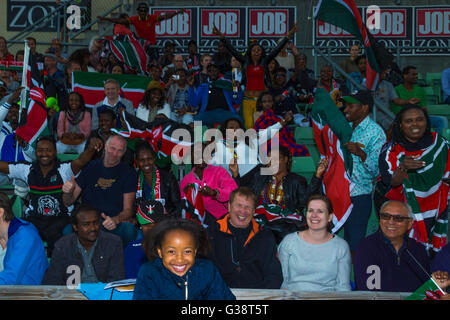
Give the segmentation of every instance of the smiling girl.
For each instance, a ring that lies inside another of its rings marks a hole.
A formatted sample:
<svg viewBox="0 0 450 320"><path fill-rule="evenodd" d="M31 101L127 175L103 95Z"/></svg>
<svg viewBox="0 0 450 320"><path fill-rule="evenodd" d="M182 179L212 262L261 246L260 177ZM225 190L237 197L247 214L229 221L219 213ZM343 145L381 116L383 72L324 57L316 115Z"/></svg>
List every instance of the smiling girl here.
<svg viewBox="0 0 450 320"><path fill-rule="evenodd" d="M150 261L143 265L139 271L133 295L133 300L203 300L234 300L235 297L223 280L214 264L209 260L204 259L208 255L210 246L206 230L199 224L190 220L180 219L169 219L159 222L144 238L143 247Z"/></svg>

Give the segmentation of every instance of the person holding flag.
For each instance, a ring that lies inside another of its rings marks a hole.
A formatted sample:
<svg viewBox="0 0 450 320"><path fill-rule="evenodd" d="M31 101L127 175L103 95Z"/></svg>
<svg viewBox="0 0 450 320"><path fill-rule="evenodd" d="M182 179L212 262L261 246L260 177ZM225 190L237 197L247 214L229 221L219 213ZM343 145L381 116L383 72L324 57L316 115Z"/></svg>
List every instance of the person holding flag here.
<svg viewBox="0 0 450 320"><path fill-rule="evenodd" d="M372 211L372 195L374 187L374 181L379 173L378 160L382 147L386 141L386 136L383 129L371 119L369 115L373 108L373 98L370 92L366 90L361 90L356 93L342 98L345 102L344 113L346 119L352 128L351 140L343 144L352 156L353 168L350 178L354 186L350 191L350 195L353 207L349 217L344 225L344 237L348 242L352 253L356 250L358 244L365 236L370 215Z"/></svg>
<svg viewBox="0 0 450 320"><path fill-rule="evenodd" d="M437 133L431 131L430 122L427 112L422 107L412 104L406 104L395 118L392 130L392 138L385 146L380 154L379 163L381 178L377 183L377 204L386 200L396 200L406 202L412 207L414 220L409 236L421 243L429 250L429 254L432 255L440 251L447 241L447 226L448 215L447 210L450 170L450 157L448 141Z"/></svg>

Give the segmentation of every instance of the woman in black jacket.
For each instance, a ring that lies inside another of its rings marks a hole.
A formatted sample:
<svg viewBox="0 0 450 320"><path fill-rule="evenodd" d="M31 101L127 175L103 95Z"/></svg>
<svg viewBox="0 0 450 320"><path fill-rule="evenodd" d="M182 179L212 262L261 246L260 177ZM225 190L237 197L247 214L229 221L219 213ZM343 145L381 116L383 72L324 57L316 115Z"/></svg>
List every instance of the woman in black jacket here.
<svg viewBox="0 0 450 320"><path fill-rule="evenodd" d="M324 158L320 161L314 176L312 177L309 185L304 177L290 171L292 164L292 156L290 150L286 147L280 145L278 154L273 154L269 151L268 156L271 160L266 168L260 166L260 170L255 170L252 176L243 179L238 176L234 179L239 186L246 186L251 188L258 198L258 206L265 205L276 205L284 209L288 209L292 214L296 214L302 216L307 200L311 195L320 193L321 179L328 166L328 159ZM264 221L266 226L276 231L277 244L284 235L299 229L304 225L302 217L295 224L292 219L276 219L268 221ZM236 170L238 164L230 164L230 171ZM273 167L272 172L268 173L263 171Z"/></svg>
<svg viewBox="0 0 450 320"><path fill-rule="evenodd" d="M155 165L156 158L156 154L148 142L144 141L136 145L135 154L136 162L138 166L138 185L136 195L136 202L143 200L159 200L163 205L166 212L175 216L176 217L180 216L180 187L174 175L169 171L160 169Z"/></svg>

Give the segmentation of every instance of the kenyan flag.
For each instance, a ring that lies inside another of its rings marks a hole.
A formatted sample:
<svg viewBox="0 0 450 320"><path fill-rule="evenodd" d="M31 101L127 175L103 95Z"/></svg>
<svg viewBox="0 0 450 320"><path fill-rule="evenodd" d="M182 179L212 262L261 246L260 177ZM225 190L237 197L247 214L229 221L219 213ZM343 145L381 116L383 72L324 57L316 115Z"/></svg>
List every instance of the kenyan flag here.
<svg viewBox="0 0 450 320"><path fill-rule="evenodd" d="M104 37L108 42L110 49L116 58L123 63L129 67L137 71L138 74L147 75L149 74L148 57L145 50L145 46L149 45L149 42L144 40L138 40L132 36L127 35L122 39L117 39L113 37Z"/></svg>
<svg viewBox="0 0 450 320"><path fill-rule="evenodd" d="M418 151L410 152L406 150L399 144L394 145L389 147L384 155L384 159L388 165L388 173L392 175L405 156L421 156L417 159L426 163L425 167L417 170L408 170L407 176L404 180L402 185L387 191L386 198L396 200L401 200L406 201L411 206L414 216L414 224L410 233L410 237L437 252L446 244L447 236L447 213L446 211L448 198L449 186L441 180L450 176L450 158L448 141L433 131L433 143L427 148ZM433 220L433 227L430 234L428 234L425 225L425 220L429 221Z"/></svg>
<svg viewBox="0 0 450 320"><path fill-rule="evenodd" d="M5 70L21 72L23 71L23 62L19 61L1 61L0 64L0 70Z"/></svg>
<svg viewBox="0 0 450 320"><path fill-rule="evenodd" d="M409 296L404 299L407 300L440 300L440 297L444 294L442 290L436 283L433 279L431 279L426 282L413 293Z"/></svg>
<svg viewBox="0 0 450 320"><path fill-rule="evenodd" d="M85 101L86 107L93 108L95 104L101 101L105 98L104 87L104 83L109 79L116 79L121 86L121 96L133 102L134 108L137 108L143 97L150 80L149 78L143 76L123 74L115 74L75 71L73 75L72 87L73 91L78 92L83 95Z"/></svg>
<svg viewBox="0 0 450 320"><path fill-rule="evenodd" d="M393 58L387 51L379 47L378 54L374 48L378 46L374 38L370 34L362 20L362 18L354 0L320 0L314 12L314 17L319 20L339 27L356 37L364 46L366 55L367 56L366 83L367 89L374 90L380 70L380 62L384 66L387 60Z"/></svg>
<svg viewBox="0 0 450 320"><path fill-rule="evenodd" d="M350 214L353 207L350 197L350 191L352 183L349 177L351 176L353 164L351 155L343 144L351 140L352 130L344 116L334 103L332 99L326 90L322 88L318 88L315 94L311 114L314 137L320 153L322 157L330 157L329 166L323 177L323 186L325 195L331 200L333 208L333 221L334 227L332 231L334 233L338 231L343 225Z"/></svg>

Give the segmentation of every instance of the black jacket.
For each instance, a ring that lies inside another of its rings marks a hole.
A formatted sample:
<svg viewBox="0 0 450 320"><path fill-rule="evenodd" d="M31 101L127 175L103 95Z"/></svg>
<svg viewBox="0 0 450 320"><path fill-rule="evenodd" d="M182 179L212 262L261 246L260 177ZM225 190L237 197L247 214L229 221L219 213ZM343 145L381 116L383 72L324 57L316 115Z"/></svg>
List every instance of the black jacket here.
<svg viewBox="0 0 450 320"><path fill-rule="evenodd" d="M96 276L99 282L108 283L114 281L125 279L125 271L122 242L121 238L113 234L104 231L100 231L97 240L98 241L92 258L92 262ZM74 273L68 273L68 267L72 265L76 265L80 267L80 278L84 267L83 259L78 249L77 242L77 234L73 233L63 237L55 243L55 247L53 251L50 265L45 274L42 283L44 285L66 285L69 277L73 276Z"/></svg>
<svg viewBox="0 0 450 320"><path fill-rule="evenodd" d="M313 194L320 193L321 180L314 176L312 177L309 185L308 186L307 181L303 176L290 172L284 179L282 185L283 185L284 197L286 203L286 207L291 211L303 212L303 210L309 197ZM267 184L271 182L272 176L270 175L261 175L261 171L259 167L258 169L253 171L251 175L246 174L244 178L237 177L235 180L238 186L246 186L252 189L255 194L259 197Z"/></svg>
<svg viewBox="0 0 450 320"><path fill-rule="evenodd" d="M210 237L211 249L211 253L210 257L218 268L224 280L230 288L276 289L280 289L283 279L281 265L277 257L277 246L272 232L268 230L261 230L259 226L253 218L250 233L246 242L239 255L236 246L236 237L232 234L228 224L229 215L227 215L208 227L207 231Z"/></svg>

